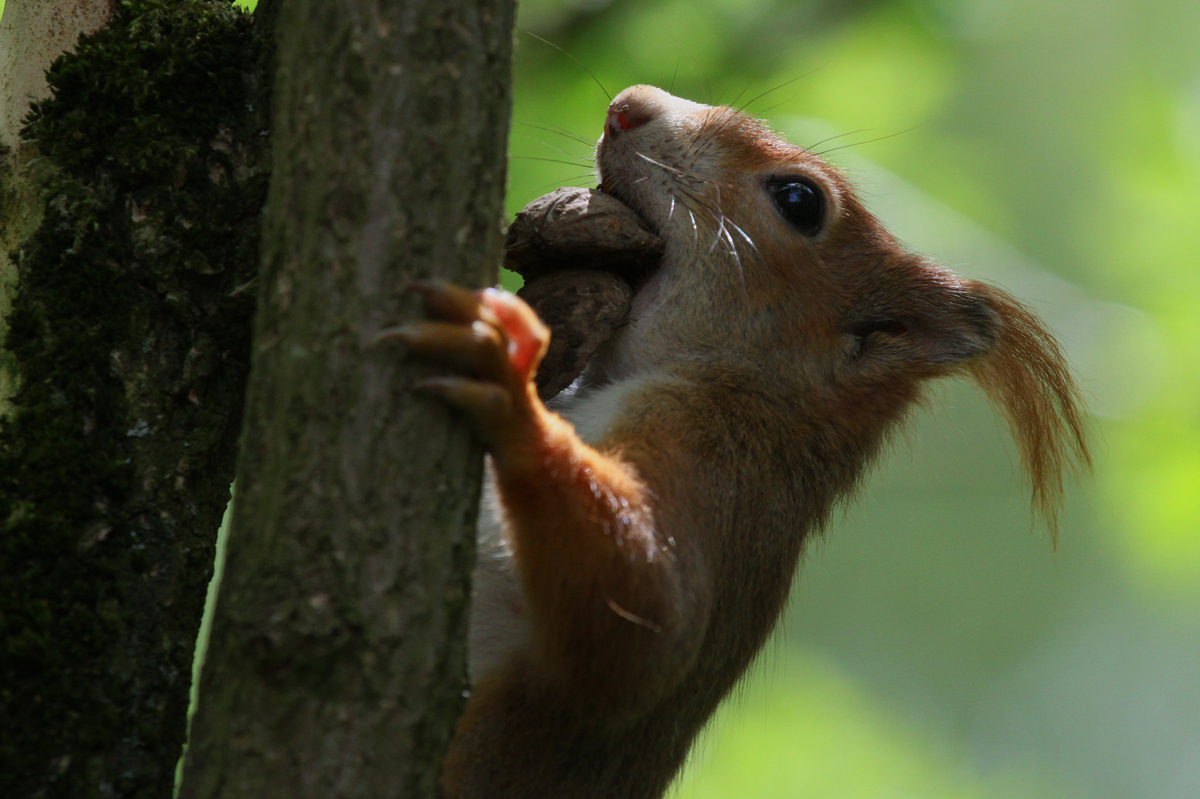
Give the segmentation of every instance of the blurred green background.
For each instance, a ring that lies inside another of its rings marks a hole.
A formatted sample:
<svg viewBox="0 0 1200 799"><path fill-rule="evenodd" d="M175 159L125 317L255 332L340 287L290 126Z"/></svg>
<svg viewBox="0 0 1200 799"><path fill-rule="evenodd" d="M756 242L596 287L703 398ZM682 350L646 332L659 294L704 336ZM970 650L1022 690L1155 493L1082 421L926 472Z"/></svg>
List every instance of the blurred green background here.
<svg viewBox="0 0 1200 799"><path fill-rule="evenodd" d="M632 83L651 83L707 104L754 101L748 108L800 145L847 133L817 149L877 139L826 156L852 173L871 208L907 243L966 274L998 282L1029 301L1062 335L1095 416L1096 473L1072 487L1057 550L1044 529L1033 528L1004 426L968 385L944 385L853 504L809 552L782 629L750 680L714 721L678 789L678 799L816 797L833 799L980 798L1196 799L1200 794L1200 268L1200 4L1193 0L907 0L844 2L760 0L524 0L518 26L509 211L560 185L594 185L587 146L556 130L594 140L600 133L607 99L585 67L613 94Z"/></svg>
<svg viewBox="0 0 1200 799"><path fill-rule="evenodd" d="M1096 474L1072 486L1057 550L1031 522L1005 429L976 393L964 384L942 386L848 511L811 547L781 630L750 678L713 721L676 791L677 799L823 797L830 799L1196 799L1200 794L1200 269L1200 4L1193 0L860 0L849 2L758 0L524 0L518 25L508 210L562 185L594 185L586 140L599 136L607 100L586 66L612 95L628 84L650 82L704 103L741 102L766 92L748 108L798 144L834 137L828 159L852 172L867 203L905 242L966 274L996 281L1030 302L1063 337L1095 415Z"/></svg>

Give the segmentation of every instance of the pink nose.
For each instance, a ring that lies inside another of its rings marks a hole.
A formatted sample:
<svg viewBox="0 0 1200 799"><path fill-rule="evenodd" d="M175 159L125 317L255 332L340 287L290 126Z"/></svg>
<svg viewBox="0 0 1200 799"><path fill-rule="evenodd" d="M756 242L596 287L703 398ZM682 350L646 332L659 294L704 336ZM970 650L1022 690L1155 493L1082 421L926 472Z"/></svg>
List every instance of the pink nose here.
<svg viewBox="0 0 1200 799"><path fill-rule="evenodd" d="M608 111L606 122L606 129L611 137L638 127L649 121L651 117L647 114L638 114L628 107L619 109L610 107Z"/></svg>

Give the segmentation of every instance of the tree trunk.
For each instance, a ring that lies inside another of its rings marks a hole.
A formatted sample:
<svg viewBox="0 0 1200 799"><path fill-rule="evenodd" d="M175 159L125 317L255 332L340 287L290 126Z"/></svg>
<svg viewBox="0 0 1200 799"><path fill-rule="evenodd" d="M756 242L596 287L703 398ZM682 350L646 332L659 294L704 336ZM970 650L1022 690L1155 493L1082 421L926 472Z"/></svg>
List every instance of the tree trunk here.
<svg viewBox="0 0 1200 799"><path fill-rule="evenodd" d="M226 563L185 766L183 797L431 797L465 687L465 633L482 451L460 418L411 389L426 367L405 361L394 347L372 347L375 332L417 314L417 301L402 291L410 279L434 277L477 286L493 280L500 257L500 226L510 95L513 0L414 0L386 3L351 0L289 0L280 10L272 185L265 217L263 269L236 497Z"/></svg>
<svg viewBox="0 0 1200 799"><path fill-rule="evenodd" d="M121 5L108 26L84 38L49 71L49 98L34 105L23 143L10 152L25 159L6 174L3 228L15 246L17 282L5 345L20 381L0 430L0 797L169 797L184 737L191 661L213 557L215 534L230 492L243 404L259 243L259 212L266 192L265 137L255 119L262 82L250 18L218 0L132 0ZM10 0L5 22L14 12L49 9L50 3ZM9 44L35 42L38 30L5 30ZM8 136L21 116L9 97L3 121ZM27 67L13 48L4 54Z"/></svg>

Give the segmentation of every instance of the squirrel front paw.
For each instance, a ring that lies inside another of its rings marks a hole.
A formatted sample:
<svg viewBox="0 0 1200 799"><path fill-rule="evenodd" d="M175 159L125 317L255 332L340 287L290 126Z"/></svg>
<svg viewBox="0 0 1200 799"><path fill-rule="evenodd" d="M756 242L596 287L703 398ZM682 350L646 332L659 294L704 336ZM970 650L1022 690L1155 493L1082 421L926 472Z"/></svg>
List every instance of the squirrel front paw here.
<svg viewBox="0 0 1200 799"><path fill-rule="evenodd" d="M427 377L416 384L466 412L483 439L494 451L536 423L538 402L532 380L550 339L550 331L524 301L505 290L490 288L475 292L445 283L420 281L407 288L422 295L431 321L413 322L380 331L375 341L399 340L413 353L449 361L469 370L470 376Z"/></svg>

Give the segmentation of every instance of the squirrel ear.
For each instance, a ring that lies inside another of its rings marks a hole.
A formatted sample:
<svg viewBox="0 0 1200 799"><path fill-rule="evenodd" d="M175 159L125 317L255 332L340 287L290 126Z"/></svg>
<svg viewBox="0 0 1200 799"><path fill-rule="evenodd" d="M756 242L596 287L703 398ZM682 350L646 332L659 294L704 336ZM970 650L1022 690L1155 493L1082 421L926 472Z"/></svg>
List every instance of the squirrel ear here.
<svg viewBox="0 0 1200 799"><path fill-rule="evenodd" d="M910 368L937 373L986 353L994 347L1002 321L985 293L977 290L981 284L965 281L944 270L922 266L921 281L915 287L910 283L902 293L890 291L886 284L878 287L844 319L841 330L857 339L856 357L868 355L875 351L884 357L902 362Z"/></svg>
<svg viewBox="0 0 1200 799"><path fill-rule="evenodd" d="M990 285L962 279L949 271L918 262L910 265L906 284L901 287L902 274L892 282L887 275L877 281L868 295L844 321L842 331L858 338L859 351L855 355L867 370L876 371L884 361L916 378L933 377L957 371L957 366L970 375L1008 422L1030 485L1033 507L1056 537L1058 508L1062 497L1064 474L1074 467L1090 468L1084 407L1057 341L1039 319L1012 296ZM918 270L914 282L911 266Z"/></svg>

